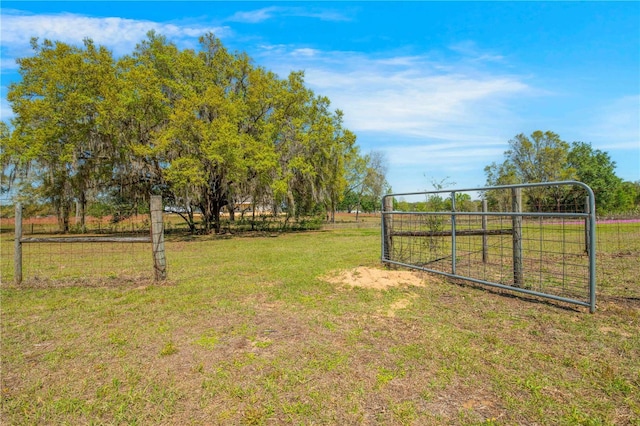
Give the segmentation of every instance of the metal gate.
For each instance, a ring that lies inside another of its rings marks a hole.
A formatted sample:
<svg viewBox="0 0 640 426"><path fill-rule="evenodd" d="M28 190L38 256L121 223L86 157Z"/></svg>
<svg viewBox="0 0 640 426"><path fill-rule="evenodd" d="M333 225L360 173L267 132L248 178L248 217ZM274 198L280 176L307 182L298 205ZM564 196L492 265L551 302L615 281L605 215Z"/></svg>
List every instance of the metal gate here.
<svg viewBox="0 0 640 426"><path fill-rule="evenodd" d="M592 190L581 182L564 181L558 182L511 185L466 189L444 190L387 195L383 198L382 221L382 262L437 273L445 276L588 307L593 314L596 307L595 278L595 198Z"/></svg>

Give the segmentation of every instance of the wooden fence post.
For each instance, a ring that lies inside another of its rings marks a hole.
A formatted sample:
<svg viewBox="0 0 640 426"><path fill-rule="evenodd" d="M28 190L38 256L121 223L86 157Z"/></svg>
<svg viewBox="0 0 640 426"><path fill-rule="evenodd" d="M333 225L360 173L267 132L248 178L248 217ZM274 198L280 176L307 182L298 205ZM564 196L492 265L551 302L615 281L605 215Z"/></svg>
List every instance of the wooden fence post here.
<svg viewBox="0 0 640 426"><path fill-rule="evenodd" d="M14 282L17 284L21 284L23 276L22 275L22 207L21 203L16 203L15 208L15 221L14 244Z"/></svg>
<svg viewBox="0 0 640 426"><path fill-rule="evenodd" d="M155 281L161 281L167 278L166 260L165 255L163 218L162 197L158 195L152 195L150 198L151 224L151 235L154 266Z"/></svg>
<svg viewBox="0 0 640 426"><path fill-rule="evenodd" d="M488 246L488 236L486 232L488 231L487 216L482 214L481 219L482 225L482 229L484 232L482 236L482 259L483 263L487 263L489 259ZM485 213L488 211L488 203L485 198L482 202L482 212Z"/></svg>
<svg viewBox="0 0 640 426"><path fill-rule="evenodd" d="M522 260L522 216L517 214L522 212L522 195L521 188L512 188L512 213L514 214L512 217L512 224L513 232L512 236L513 246L513 265L514 287L522 287L524 283Z"/></svg>

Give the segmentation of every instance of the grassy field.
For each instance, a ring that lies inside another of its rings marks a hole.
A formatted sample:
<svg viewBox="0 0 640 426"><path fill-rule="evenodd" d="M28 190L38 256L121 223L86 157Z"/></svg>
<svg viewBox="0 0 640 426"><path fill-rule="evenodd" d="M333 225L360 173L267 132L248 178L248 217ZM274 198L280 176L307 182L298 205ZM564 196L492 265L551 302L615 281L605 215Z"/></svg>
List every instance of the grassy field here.
<svg viewBox="0 0 640 426"><path fill-rule="evenodd" d="M339 228L327 231L244 238L168 237L167 250L170 281L161 285L142 279L109 278L100 280L28 281L18 289L11 284L10 262L2 261L1 312L2 424L362 424L631 425L640 425L640 298L619 291L625 286L637 286L637 265L613 249L611 259L624 259L625 275L613 275L594 315L582 309L423 276L425 286L402 285L382 291L331 284L323 278L362 266L379 268L380 236L378 228ZM7 234L1 236L3 258L10 254L12 241Z"/></svg>

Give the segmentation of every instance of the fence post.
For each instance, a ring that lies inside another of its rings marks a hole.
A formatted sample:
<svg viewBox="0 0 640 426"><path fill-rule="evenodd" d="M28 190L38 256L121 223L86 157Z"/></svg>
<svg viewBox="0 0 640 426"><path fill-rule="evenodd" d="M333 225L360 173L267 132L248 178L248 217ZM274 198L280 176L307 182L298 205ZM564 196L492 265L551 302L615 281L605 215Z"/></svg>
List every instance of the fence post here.
<svg viewBox="0 0 640 426"><path fill-rule="evenodd" d="M167 278L165 251L164 242L163 213L162 204L162 197L158 195L152 195L150 199L151 225L151 231L152 247L154 263L154 267L155 281L161 281Z"/></svg>
<svg viewBox="0 0 640 426"><path fill-rule="evenodd" d="M391 234L392 228L392 218L391 213L393 210L393 197L384 197L383 214L383 240L384 248L383 252L384 260L391 260L392 248L392 238Z"/></svg>
<svg viewBox="0 0 640 426"><path fill-rule="evenodd" d="M22 205L18 202L15 206L15 221L14 244L14 282L17 284L21 284L23 276L22 275Z"/></svg>
<svg viewBox="0 0 640 426"><path fill-rule="evenodd" d="M513 265L514 287L522 287L524 283L522 260L522 216L518 214L522 212L522 195L521 188L512 188L512 225L513 231L512 235L513 247Z"/></svg>
<svg viewBox="0 0 640 426"><path fill-rule="evenodd" d="M590 252L590 239L591 241L590 234L591 230L590 229L590 218L588 215L587 217L585 217L585 253L588 255ZM591 214L590 207L590 197L586 195L585 200L585 214L590 215Z"/></svg>
<svg viewBox="0 0 640 426"><path fill-rule="evenodd" d="M488 229L487 218L486 214L481 216L483 236L482 237L482 259L483 263L487 263L489 259L488 246L488 236L486 232ZM485 213L488 211L488 203L486 199L482 199L482 212Z"/></svg>
<svg viewBox="0 0 640 426"><path fill-rule="evenodd" d="M456 274L457 262L456 255L457 257L456 237L456 233L457 229L456 228L457 224L455 196L455 191L451 191L451 226L452 232L451 230L452 258L451 256L452 262L452 274L454 275Z"/></svg>

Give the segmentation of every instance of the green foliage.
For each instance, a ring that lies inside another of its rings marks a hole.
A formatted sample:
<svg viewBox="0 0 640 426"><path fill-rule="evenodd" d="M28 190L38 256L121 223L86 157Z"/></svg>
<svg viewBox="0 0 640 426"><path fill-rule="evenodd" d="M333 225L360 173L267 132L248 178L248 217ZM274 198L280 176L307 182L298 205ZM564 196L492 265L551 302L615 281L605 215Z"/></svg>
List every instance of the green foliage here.
<svg viewBox="0 0 640 426"><path fill-rule="evenodd" d="M530 183L565 180L573 177L574 170L567 166L567 160L569 145L556 134L549 131L543 132L538 130L532 133L530 138L521 133L509 142L510 149L505 152L506 161L513 164L518 181Z"/></svg>
<svg viewBox="0 0 640 426"><path fill-rule="evenodd" d="M172 355L178 352L178 350L174 342L172 341L167 341L163 346L160 352L160 356L165 356Z"/></svg>
<svg viewBox="0 0 640 426"><path fill-rule="evenodd" d="M640 181L631 182L625 181L620 184L615 192L613 204L614 204L616 211L626 213L631 213L640 211Z"/></svg>
<svg viewBox="0 0 640 426"><path fill-rule="evenodd" d="M72 203L80 204L83 219L87 208L95 200L120 200L131 205L137 205L152 193L162 194L169 202L186 212L183 216L192 232L197 231L193 213L196 208L203 214L203 231L220 230L220 210L226 206L233 213L235 205L250 203L254 214L257 206L271 205L275 214L282 210L292 217L315 215L321 210L334 212L347 184L345 173L346 163L355 151L355 135L344 128L342 111L331 111L329 99L315 94L304 85L304 72L292 72L285 80L258 66L243 52L229 52L213 34L204 35L197 50L182 50L162 36L151 31L131 54L114 61L109 51L86 39L83 48L46 40L42 43L33 42L34 56L18 60L22 80L10 86L8 98L16 117L12 123L13 131L4 122L1 127L2 147L0 154L3 176L7 175L54 206L59 218L61 230L67 232ZM379 193L380 178L370 173L368 186Z"/></svg>
<svg viewBox="0 0 640 426"><path fill-rule="evenodd" d="M3 194L9 191L12 180L12 176L18 170L12 162L14 154L12 151L11 142L11 130L5 121L0 121L0 194Z"/></svg>
<svg viewBox="0 0 640 426"><path fill-rule="evenodd" d="M29 171L34 179L31 186L38 195L50 201L57 213L61 231L69 231L69 218L72 202L78 202L84 212L89 192L96 187L96 181L111 167L107 160L111 143L102 121L113 93L114 63L109 51L103 47L96 47L91 40L85 40L83 48L46 40L41 44L33 40L34 56L17 60L22 81L10 85L8 95L15 117L12 122L14 128L8 144L11 160L28 182Z"/></svg>
<svg viewBox="0 0 640 426"><path fill-rule="evenodd" d="M554 133L549 131L543 132L538 130L527 136L520 134L508 142L510 149L505 152L505 161L500 164L493 163L484 168L487 178L486 185L493 186L526 183L549 182L567 180L578 180L593 188L596 199L596 209L601 213L635 210L639 203L634 194L632 182L624 183L615 174L615 164L606 152L593 149L590 144L582 142L574 142L570 145ZM582 204L585 194L582 190L575 191L542 188L536 189L528 189L524 199L532 211L541 211L549 209L560 209L567 204ZM488 191L485 196L493 210L504 211L510 209L510 198L507 191Z"/></svg>
<svg viewBox="0 0 640 426"><path fill-rule="evenodd" d="M598 211L602 213L606 212L617 211L631 210L633 203L623 199L618 198L622 184L622 180L615 175L615 162L612 161L607 153L599 150L594 150L591 145L583 142L574 142L568 155L567 164L576 171L577 179L591 187L596 197Z"/></svg>
<svg viewBox="0 0 640 426"><path fill-rule="evenodd" d="M373 151L367 155L361 156L357 149L351 153L345 165L346 169L346 183L342 197L339 205L339 209L351 212L355 210L357 215L360 211L369 212L374 212L380 209L382 197L390 191L390 187L386 179L387 161L383 153L377 151Z"/></svg>

